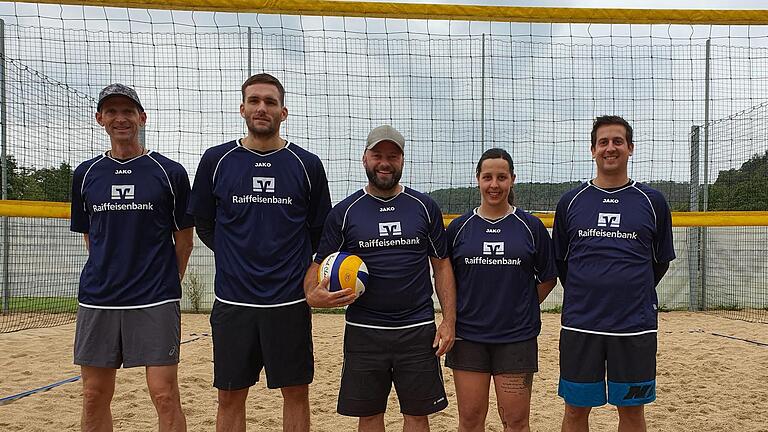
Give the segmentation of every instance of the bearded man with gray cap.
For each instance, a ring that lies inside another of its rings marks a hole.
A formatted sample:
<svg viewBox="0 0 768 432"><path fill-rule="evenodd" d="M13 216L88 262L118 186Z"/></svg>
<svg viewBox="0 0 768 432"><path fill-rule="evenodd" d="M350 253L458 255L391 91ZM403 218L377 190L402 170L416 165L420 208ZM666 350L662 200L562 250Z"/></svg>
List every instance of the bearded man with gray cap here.
<svg viewBox="0 0 768 432"><path fill-rule="evenodd" d="M307 302L313 307L330 307L338 303L340 297L349 295L348 291L328 292L328 278L317 284L316 277L319 263L331 253L340 251L358 255L370 271L365 293L347 307L344 346L344 365L337 410L342 415L359 417L358 431L384 431L384 415L391 386L394 382L404 419L403 431L429 431L428 415L444 409L447 403L438 356L450 350L454 342L456 299L454 275L449 259L441 211L431 197L399 184L404 163L405 138L389 124L371 130L361 159L369 181L365 187L349 196L334 207L327 218L316 257L307 274L305 286ZM430 262L434 271L434 287L441 305L443 317L441 324L436 329L432 297L433 287L430 277Z"/></svg>
<svg viewBox="0 0 768 432"><path fill-rule="evenodd" d="M179 360L181 283L192 248L192 221L186 214L190 186L187 173L180 164L144 147L139 140L140 129L145 125L147 117L136 91L122 84L112 84L101 90L95 119L105 130L111 141L111 149L77 166L73 176L71 211L71 230L83 234L88 257L80 279L74 353L74 363L80 365L83 382L83 403L81 427L85 431L112 431L112 419L110 406L115 387L116 369L145 366L148 389L157 412L160 431L186 431L186 424L180 401L177 374Z"/></svg>

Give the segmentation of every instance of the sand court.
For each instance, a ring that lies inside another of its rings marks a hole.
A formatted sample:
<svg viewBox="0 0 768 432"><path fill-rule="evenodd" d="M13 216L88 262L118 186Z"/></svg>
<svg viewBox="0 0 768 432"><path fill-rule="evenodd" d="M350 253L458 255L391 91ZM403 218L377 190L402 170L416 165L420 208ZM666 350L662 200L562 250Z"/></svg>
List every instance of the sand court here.
<svg viewBox="0 0 768 432"><path fill-rule="evenodd" d="M768 431L768 347L731 337L768 344L768 326L702 314L672 312L659 314L658 399L646 409L650 431ZM72 364L73 324L51 328L30 330L0 335L0 398L77 376L80 369ZM212 387L212 347L208 315L183 313L181 362L180 379L182 400L189 431L213 431L215 426L216 392ZM310 394L313 431L339 432L356 430L356 419L339 416L335 411L342 361L343 315L314 314L313 319L316 371ZM73 382L0 406L0 431L62 431L79 430L81 382ZM534 380L531 417L532 431L559 431L563 407L562 401L557 395L559 314L543 314L543 332L539 338L539 371ZM119 370L112 408L116 431L156 431L154 409L147 394L143 368ZM281 428L281 399L279 390L267 390L263 381L252 387L247 407L248 430L278 432ZM431 417L432 431L456 431L458 418L451 371L445 368L444 375L450 404L446 410ZM590 424L594 431L616 430L615 408L605 406L594 410ZM385 418L388 431L401 431L402 422L393 388ZM492 395L487 424L487 431L502 431Z"/></svg>

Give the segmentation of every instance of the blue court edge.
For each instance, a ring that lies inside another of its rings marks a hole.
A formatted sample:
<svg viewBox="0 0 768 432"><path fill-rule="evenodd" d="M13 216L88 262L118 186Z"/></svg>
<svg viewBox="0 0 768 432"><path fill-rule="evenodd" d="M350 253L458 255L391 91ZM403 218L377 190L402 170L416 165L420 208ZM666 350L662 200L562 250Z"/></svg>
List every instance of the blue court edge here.
<svg viewBox="0 0 768 432"><path fill-rule="evenodd" d="M41 387L6 397L0 399L0 406L8 404L13 402L17 400L36 393L43 392L64 384L77 381L81 379L80 375L63 380Z"/></svg>
<svg viewBox="0 0 768 432"><path fill-rule="evenodd" d="M561 378L559 382L558 395L564 399L566 403L573 406L580 407L595 407L605 405L607 401L606 396L605 381L589 383L579 383L566 380Z"/></svg>

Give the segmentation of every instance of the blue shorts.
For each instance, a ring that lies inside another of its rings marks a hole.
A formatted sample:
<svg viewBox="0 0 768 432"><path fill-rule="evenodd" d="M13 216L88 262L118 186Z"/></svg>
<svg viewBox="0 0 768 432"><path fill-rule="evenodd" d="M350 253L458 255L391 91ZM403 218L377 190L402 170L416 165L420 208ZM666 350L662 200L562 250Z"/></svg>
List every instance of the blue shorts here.
<svg viewBox="0 0 768 432"><path fill-rule="evenodd" d="M655 379L656 369L657 332L628 336L613 336L587 333L562 329L560 336L560 377L558 393L569 405L580 407L595 407L609 403L616 406L634 406L648 404L656 399ZM607 372L607 399L606 396L606 370Z"/></svg>

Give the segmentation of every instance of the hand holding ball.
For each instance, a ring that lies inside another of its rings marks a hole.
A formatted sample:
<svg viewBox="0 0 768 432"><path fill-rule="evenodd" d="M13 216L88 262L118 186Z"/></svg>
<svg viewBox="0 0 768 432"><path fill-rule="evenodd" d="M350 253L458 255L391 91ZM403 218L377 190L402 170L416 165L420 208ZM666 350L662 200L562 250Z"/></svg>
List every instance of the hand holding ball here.
<svg viewBox="0 0 768 432"><path fill-rule="evenodd" d="M330 277L329 291L332 292L348 288L352 289L355 296L358 297L364 293L368 280L368 271L366 266L358 256L342 252L338 252L328 255L322 262L318 270L318 283L326 277Z"/></svg>

